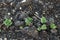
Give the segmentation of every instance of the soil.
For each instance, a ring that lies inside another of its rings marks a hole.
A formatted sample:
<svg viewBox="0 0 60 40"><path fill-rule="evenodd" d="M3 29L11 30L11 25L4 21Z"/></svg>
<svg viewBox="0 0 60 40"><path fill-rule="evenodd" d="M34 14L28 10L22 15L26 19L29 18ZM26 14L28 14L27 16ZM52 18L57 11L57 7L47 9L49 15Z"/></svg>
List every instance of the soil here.
<svg viewBox="0 0 60 40"><path fill-rule="evenodd" d="M0 40L2 39L5 40L5 39L8 40L60 40L60 0L25 0L27 1L19 0L0 0ZM43 30L39 31L37 30L38 26L39 26L43 25L40 20L40 19L42 16L46 17L47 21L47 23L43 23L47 25L47 30ZM7 26L3 24L3 21L7 18L8 18L12 20L12 25L7 28ZM31 17L33 19L32 23L28 26L28 24L27 26L25 22L25 18L27 18L27 17ZM56 24L57 28L55 29L51 29L49 26L51 22L55 22L53 23ZM23 26L23 29L20 29L20 26Z"/></svg>

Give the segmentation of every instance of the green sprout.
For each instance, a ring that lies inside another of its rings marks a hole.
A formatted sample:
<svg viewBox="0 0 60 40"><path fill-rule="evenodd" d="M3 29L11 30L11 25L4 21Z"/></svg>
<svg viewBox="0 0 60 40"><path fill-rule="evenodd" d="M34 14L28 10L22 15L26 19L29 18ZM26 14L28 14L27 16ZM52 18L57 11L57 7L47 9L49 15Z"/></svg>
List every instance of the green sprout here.
<svg viewBox="0 0 60 40"><path fill-rule="evenodd" d="M12 22L11 19L6 19L3 21L3 25L4 23L8 28L11 24L12 26Z"/></svg>
<svg viewBox="0 0 60 40"><path fill-rule="evenodd" d="M39 27L36 29L39 31L41 31L41 28Z"/></svg>
<svg viewBox="0 0 60 40"><path fill-rule="evenodd" d="M42 30L46 30L47 28L45 24L44 23L41 27Z"/></svg>
<svg viewBox="0 0 60 40"><path fill-rule="evenodd" d="M25 17L25 21L26 25L30 25L33 20L31 17L27 17L26 19Z"/></svg>
<svg viewBox="0 0 60 40"><path fill-rule="evenodd" d="M58 27L53 23L51 23L50 26L51 29L54 29Z"/></svg>
<svg viewBox="0 0 60 40"><path fill-rule="evenodd" d="M46 23L47 21L45 17L43 16L42 15L41 22L42 23Z"/></svg>
<svg viewBox="0 0 60 40"><path fill-rule="evenodd" d="M47 29L46 25L44 23L42 26L37 28L38 31L45 30Z"/></svg>
<svg viewBox="0 0 60 40"><path fill-rule="evenodd" d="M20 29L23 29L23 26L20 26Z"/></svg>

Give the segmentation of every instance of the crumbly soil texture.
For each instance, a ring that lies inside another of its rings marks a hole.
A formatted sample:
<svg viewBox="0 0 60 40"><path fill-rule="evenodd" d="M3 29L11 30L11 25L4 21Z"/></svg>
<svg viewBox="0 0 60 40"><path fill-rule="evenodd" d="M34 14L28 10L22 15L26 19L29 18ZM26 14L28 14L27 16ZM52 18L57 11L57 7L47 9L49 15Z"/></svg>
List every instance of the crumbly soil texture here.
<svg viewBox="0 0 60 40"><path fill-rule="evenodd" d="M0 40L60 40L60 0L0 0ZM47 29L44 27L42 27L42 30L38 29L36 29L40 27L44 24L45 24L47 28ZM55 28L50 28L50 24L52 23L56 24L51 27L57 27ZM41 20L40 20L43 16L44 18Z"/></svg>

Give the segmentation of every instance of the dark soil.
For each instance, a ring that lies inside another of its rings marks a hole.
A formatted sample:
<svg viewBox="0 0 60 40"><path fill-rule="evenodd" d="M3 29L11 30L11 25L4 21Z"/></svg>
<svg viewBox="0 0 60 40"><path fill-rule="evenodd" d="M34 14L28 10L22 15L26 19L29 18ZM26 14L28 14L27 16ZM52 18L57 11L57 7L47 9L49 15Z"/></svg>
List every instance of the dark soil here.
<svg viewBox="0 0 60 40"><path fill-rule="evenodd" d="M3 39L10 40L60 40L60 0L26 0L24 3L23 0L0 0L0 31L1 29L0 34L0 40L2 39L5 40ZM45 23L47 26L47 30L37 31L38 26L41 26L43 24L40 22L40 18L43 16L46 17L47 21L47 23ZM7 26L3 24L3 21L7 18L11 19L13 23L12 24L12 25L7 28ZM26 18L29 17L33 18L33 21L29 26L25 25L25 20L24 19ZM55 23L57 27L56 29L51 29L49 26L51 22L51 21ZM23 26L23 29L20 29L19 26Z"/></svg>

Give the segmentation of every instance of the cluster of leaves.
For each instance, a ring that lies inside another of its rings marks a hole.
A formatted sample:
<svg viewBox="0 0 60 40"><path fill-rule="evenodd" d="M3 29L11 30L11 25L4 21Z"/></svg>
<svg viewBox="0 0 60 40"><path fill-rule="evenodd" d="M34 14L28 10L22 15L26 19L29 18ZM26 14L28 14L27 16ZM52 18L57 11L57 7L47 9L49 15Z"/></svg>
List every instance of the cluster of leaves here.
<svg viewBox="0 0 60 40"><path fill-rule="evenodd" d="M46 24L43 24L47 22L46 18L42 16L41 21L41 22L43 25L42 26L37 28L38 31L44 30L48 29L47 28ZM53 23L51 23L50 26L51 29L56 29L58 27Z"/></svg>
<svg viewBox="0 0 60 40"><path fill-rule="evenodd" d="M32 23L33 19L31 17L27 17L26 19L25 17L25 21L26 25L30 25Z"/></svg>
<svg viewBox="0 0 60 40"><path fill-rule="evenodd" d="M37 28L38 31L45 30L47 29L46 25L44 23L42 26Z"/></svg>
<svg viewBox="0 0 60 40"><path fill-rule="evenodd" d="M42 23L46 23L47 21L45 17L43 16L42 15L41 22Z"/></svg>
<svg viewBox="0 0 60 40"><path fill-rule="evenodd" d="M51 29L56 29L58 27L53 23L51 23L50 26Z"/></svg>
<svg viewBox="0 0 60 40"><path fill-rule="evenodd" d="M12 23L11 19L6 19L3 21L3 25L4 24L8 27L12 25Z"/></svg>

